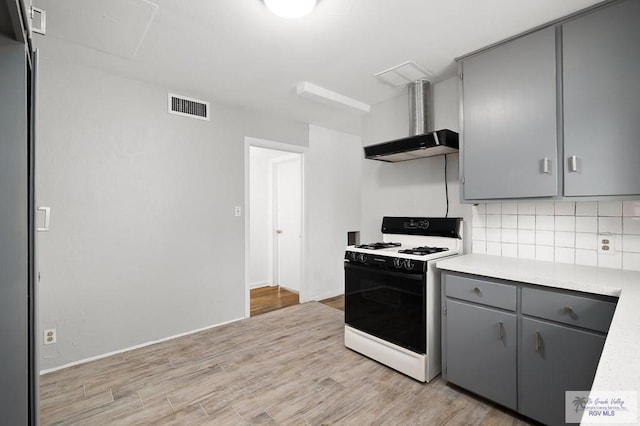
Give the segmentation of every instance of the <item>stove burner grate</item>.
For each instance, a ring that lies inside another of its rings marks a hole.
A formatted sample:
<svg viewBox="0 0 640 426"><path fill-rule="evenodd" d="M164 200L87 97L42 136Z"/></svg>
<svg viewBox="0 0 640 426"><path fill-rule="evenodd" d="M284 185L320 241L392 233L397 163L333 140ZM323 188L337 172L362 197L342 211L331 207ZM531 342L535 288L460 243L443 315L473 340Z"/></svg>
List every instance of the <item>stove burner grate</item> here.
<svg viewBox="0 0 640 426"><path fill-rule="evenodd" d="M375 243L357 245L356 248L360 248L364 249L375 250L388 248L397 247L401 246L401 243L391 242L377 242Z"/></svg>
<svg viewBox="0 0 640 426"><path fill-rule="evenodd" d="M415 247L415 248L399 250L398 252L401 253L417 255L428 255L450 250L448 248L423 246L421 247Z"/></svg>

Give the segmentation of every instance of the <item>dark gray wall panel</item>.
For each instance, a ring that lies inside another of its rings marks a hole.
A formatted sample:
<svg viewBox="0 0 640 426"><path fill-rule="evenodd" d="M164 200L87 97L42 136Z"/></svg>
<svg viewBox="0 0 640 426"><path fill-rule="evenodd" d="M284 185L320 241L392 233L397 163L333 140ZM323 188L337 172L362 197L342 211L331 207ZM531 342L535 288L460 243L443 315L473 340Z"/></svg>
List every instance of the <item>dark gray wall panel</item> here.
<svg viewBox="0 0 640 426"><path fill-rule="evenodd" d="M0 410L3 424L14 425L27 425L28 413L28 319L27 302L28 280L27 192L27 115L26 92L26 67L24 46L0 36L0 120L0 201L0 307L0 381Z"/></svg>

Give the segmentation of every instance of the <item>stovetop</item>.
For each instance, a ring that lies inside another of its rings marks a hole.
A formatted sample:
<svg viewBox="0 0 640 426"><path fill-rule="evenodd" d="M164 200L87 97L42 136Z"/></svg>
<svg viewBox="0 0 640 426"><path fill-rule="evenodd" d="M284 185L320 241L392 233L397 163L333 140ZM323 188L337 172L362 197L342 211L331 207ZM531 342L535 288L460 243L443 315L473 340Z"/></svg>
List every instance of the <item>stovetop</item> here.
<svg viewBox="0 0 640 426"><path fill-rule="evenodd" d="M446 241L435 242L413 241L414 237L410 240L402 243L394 242L380 242L356 245L347 247L347 251L369 255L385 256L397 258L419 260L423 261L459 254L461 247L456 240L445 238L441 239Z"/></svg>
<svg viewBox="0 0 640 426"><path fill-rule="evenodd" d="M419 247L406 248L398 249L397 251L398 253L418 255L419 256L423 256L441 252L448 251L450 248L444 247L419 246ZM355 247L356 249L377 250L390 249L394 249L398 247L402 247L402 244L398 242L376 242L372 243L357 245Z"/></svg>
<svg viewBox="0 0 640 426"><path fill-rule="evenodd" d="M460 218L385 217L382 226L382 241L356 245L347 247L347 256L362 259L366 259L368 255L380 256L415 260L424 261L461 254L463 249L462 240L462 223Z"/></svg>

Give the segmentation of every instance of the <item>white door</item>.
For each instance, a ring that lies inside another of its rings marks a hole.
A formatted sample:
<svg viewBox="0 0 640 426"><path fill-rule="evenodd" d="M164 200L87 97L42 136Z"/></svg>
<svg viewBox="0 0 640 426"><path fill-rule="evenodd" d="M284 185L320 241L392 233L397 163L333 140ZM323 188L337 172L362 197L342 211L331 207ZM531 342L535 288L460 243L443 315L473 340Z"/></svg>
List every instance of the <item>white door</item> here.
<svg viewBox="0 0 640 426"><path fill-rule="evenodd" d="M301 159L298 155L296 158L274 163L274 222L275 228L274 232L275 240L275 273L276 285L299 292L302 277L301 262L302 204Z"/></svg>

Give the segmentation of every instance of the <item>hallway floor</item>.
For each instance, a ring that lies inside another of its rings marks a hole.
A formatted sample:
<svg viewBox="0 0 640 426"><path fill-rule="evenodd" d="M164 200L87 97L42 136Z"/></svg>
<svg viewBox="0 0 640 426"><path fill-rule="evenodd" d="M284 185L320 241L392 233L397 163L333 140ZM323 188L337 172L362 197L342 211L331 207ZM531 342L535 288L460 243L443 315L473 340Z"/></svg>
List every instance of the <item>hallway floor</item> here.
<svg viewBox="0 0 640 426"><path fill-rule="evenodd" d="M290 306L299 304L299 297L297 293L290 291L279 286L266 286L253 289L250 290L250 296L251 300L250 305L250 315L251 317Z"/></svg>
<svg viewBox="0 0 640 426"><path fill-rule="evenodd" d="M267 286L250 290L251 304L250 315L251 317L262 314L289 306L299 304L299 298L298 294L278 286ZM319 301L328 306L344 311L344 294L337 296Z"/></svg>

